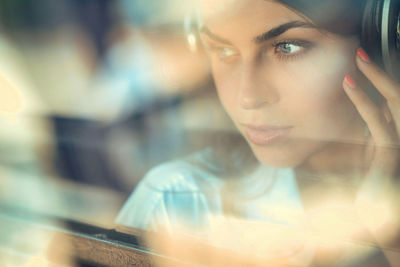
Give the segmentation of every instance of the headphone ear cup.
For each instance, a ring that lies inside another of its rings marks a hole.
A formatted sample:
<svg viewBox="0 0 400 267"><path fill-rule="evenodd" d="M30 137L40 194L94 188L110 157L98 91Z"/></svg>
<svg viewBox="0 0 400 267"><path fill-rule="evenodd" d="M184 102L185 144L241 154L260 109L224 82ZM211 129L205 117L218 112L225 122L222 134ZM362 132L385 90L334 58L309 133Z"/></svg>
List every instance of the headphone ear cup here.
<svg viewBox="0 0 400 267"><path fill-rule="evenodd" d="M400 54L399 39L400 31L399 27L400 11L400 0L384 0L382 7L381 32L381 40L382 58L385 69L395 80L400 81Z"/></svg>
<svg viewBox="0 0 400 267"><path fill-rule="evenodd" d="M362 20L361 41L361 45L375 62L383 67L382 55L381 42L381 28L382 6L382 0L366 0L365 3L363 15Z"/></svg>
<svg viewBox="0 0 400 267"><path fill-rule="evenodd" d="M366 0L365 3L362 21L361 42L362 46L376 63L386 70L394 79L400 81L400 24L399 20L400 10L400 0Z"/></svg>
<svg viewBox="0 0 400 267"><path fill-rule="evenodd" d="M381 36L380 32L381 24L381 0L365 0L364 9L362 18L361 41L361 45L366 51L374 62L383 67L382 55L381 48ZM364 86L364 90L369 97L373 102L379 106L382 104L382 96L375 88L370 82Z"/></svg>

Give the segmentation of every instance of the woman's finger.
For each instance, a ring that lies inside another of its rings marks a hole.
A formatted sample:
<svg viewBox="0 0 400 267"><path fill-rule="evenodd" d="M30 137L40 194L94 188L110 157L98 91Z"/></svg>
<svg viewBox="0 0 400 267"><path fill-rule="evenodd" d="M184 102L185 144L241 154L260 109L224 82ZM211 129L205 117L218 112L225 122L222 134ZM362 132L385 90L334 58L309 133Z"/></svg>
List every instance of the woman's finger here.
<svg viewBox="0 0 400 267"><path fill-rule="evenodd" d="M366 123L376 144L384 146L393 145L396 139L395 139L390 126L384 115L381 111L366 94L356 83L352 77L347 74L343 82L343 86L346 93L353 103L358 111L360 115Z"/></svg>
<svg viewBox="0 0 400 267"><path fill-rule="evenodd" d="M357 54L356 61L357 65L360 70L369 80L386 99L388 102L395 103L400 103L400 85L394 80L386 73L374 63L370 59L366 52L361 48L357 49Z"/></svg>
<svg viewBox="0 0 400 267"><path fill-rule="evenodd" d="M354 81L348 74L344 79L343 86L345 91L366 123L371 133L374 145L374 155L370 165L369 178L365 179L364 184L372 184L371 189L383 181L382 177L386 177L389 179L396 170L398 164L399 156L396 147L398 138L391 124L389 123L384 114L366 94Z"/></svg>
<svg viewBox="0 0 400 267"><path fill-rule="evenodd" d="M391 119L393 120L398 136L400 136L400 103L391 102L387 102L387 109L389 110Z"/></svg>
<svg viewBox="0 0 400 267"><path fill-rule="evenodd" d="M386 113L386 119L393 120L396 130L397 134L397 140L399 139L400 131L400 84L394 80L380 68L372 62L366 53L361 47L357 51L357 57L356 61L358 67L364 74L372 83L384 97L386 100L386 104L384 104L384 108Z"/></svg>

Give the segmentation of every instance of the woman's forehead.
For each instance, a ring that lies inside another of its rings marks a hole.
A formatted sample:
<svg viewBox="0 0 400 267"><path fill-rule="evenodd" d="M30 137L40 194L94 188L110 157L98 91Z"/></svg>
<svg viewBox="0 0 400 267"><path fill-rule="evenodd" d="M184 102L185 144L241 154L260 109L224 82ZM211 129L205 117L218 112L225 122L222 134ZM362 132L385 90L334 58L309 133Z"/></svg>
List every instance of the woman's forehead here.
<svg viewBox="0 0 400 267"><path fill-rule="evenodd" d="M360 31L362 14L364 4L364 0L193 0L197 2L197 16L200 27L204 23L208 24L215 22L226 21L230 19L236 19L248 16L253 17L257 14L263 14L262 21L268 24L277 20L285 20L285 17L297 17L297 20L311 22L319 28L324 29L330 32L345 35L358 35Z"/></svg>
<svg viewBox="0 0 400 267"><path fill-rule="evenodd" d="M267 3L272 3L276 5L282 5L275 1L269 0L217 0L219 1L211 0L197 0L201 13L205 18L224 15L229 14L235 14L242 13L244 9L258 8L263 7L268 8L268 5L264 5Z"/></svg>
<svg viewBox="0 0 400 267"><path fill-rule="evenodd" d="M205 25L210 28L219 27L224 28L224 26L229 27L234 24L251 27L252 26L259 25L265 28L272 27L290 21L305 21L309 22L305 17L290 9L286 6L276 1L268 0L221 0L217 1L213 0L197 0L201 3L199 11L201 26Z"/></svg>

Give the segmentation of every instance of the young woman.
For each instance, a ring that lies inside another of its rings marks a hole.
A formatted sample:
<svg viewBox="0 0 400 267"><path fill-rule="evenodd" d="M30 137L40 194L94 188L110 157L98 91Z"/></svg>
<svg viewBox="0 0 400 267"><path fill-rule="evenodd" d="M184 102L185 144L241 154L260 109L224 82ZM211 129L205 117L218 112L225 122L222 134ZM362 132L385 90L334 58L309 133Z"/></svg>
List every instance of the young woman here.
<svg viewBox="0 0 400 267"><path fill-rule="evenodd" d="M375 64L361 46L360 39L363 0L284 0L280 1L266 0L201 0L198 5L200 39L209 55L211 68L221 103L255 156L254 161L242 144L223 140L223 149L212 147L185 159L164 164L151 171L142 181L120 212L116 222L137 228L154 229L161 225L171 231L182 225L205 229L210 228L214 217L229 216L254 221L266 221L283 225L297 225L300 220L318 231L327 232L338 230L337 235L346 238L365 233L380 245L386 246L396 241L400 215L397 194L398 185L396 179L399 156L397 150L400 120L400 86ZM374 84L381 96L381 101L369 97L364 90ZM352 217L348 224L343 222Z"/></svg>

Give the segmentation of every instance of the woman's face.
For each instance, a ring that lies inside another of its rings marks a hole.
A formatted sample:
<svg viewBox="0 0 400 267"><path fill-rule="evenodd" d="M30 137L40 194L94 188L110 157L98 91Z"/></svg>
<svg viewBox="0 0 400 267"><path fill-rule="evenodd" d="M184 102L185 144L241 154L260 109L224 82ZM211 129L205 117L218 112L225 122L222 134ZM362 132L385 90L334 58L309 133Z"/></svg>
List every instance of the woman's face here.
<svg viewBox="0 0 400 267"><path fill-rule="evenodd" d="M311 156L324 150L333 142L357 142L362 135L363 127L360 117L342 89L342 82L346 73L356 73L354 59L355 51L359 45L358 39L336 35L315 28L309 20L300 14L275 1L259 0L202 0L203 24L200 31L202 40L210 56L212 71L221 102L238 129L248 142L259 161L271 166L289 167L297 166L307 161Z"/></svg>

